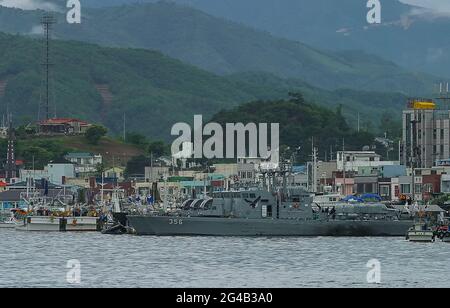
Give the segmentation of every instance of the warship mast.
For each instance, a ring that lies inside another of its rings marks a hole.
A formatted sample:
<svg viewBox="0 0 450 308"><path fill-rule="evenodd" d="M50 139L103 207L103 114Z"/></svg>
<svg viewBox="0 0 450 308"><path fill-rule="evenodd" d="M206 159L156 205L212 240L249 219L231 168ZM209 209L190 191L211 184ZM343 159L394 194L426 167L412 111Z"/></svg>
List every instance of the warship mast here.
<svg viewBox="0 0 450 308"><path fill-rule="evenodd" d="M17 177L17 172L15 154L15 133L14 129L12 125L12 116L8 114L8 139L7 156L5 172L5 179L9 182L13 179Z"/></svg>

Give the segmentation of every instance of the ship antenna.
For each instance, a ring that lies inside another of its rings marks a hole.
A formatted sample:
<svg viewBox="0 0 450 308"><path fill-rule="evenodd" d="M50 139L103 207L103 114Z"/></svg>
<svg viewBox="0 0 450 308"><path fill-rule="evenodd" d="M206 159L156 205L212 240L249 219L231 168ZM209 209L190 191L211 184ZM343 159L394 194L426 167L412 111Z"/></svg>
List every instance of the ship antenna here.
<svg viewBox="0 0 450 308"><path fill-rule="evenodd" d="M342 196L346 196L346 166L345 161L346 163L345 146L345 138L343 138L342 143L342 151L343 169L343 183Z"/></svg>

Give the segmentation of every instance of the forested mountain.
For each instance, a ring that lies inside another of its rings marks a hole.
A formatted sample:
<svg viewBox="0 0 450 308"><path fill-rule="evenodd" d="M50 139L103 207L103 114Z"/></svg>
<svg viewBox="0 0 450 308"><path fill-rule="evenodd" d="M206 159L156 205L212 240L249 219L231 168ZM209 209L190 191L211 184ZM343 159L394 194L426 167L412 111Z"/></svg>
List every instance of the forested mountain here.
<svg viewBox="0 0 450 308"><path fill-rule="evenodd" d="M224 110L214 115L213 121L223 124L228 123L240 122L245 123L280 123L280 139L281 153L284 157L289 156L294 153L299 161L308 161L312 148L312 141L321 151L319 154L320 158L326 160L330 159L332 152L340 151L344 140L347 150L359 150L366 146L372 146L374 143L374 137L371 133L364 130L358 132L351 128L342 114L342 109L338 106L335 110L331 110L306 101L300 93L293 93L290 98L281 100L265 101L257 101L241 105L230 110Z"/></svg>
<svg viewBox="0 0 450 308"><path fill-rule="evenodd" d="M152 4L131 5L98 9L83 8L82 25L70 25L66 23L64 13L57 14L60 23L55 26L54 38L77 40L108 46L157 50L169 56L217 74L223 75L246 72L267 72L279 77L300 79L317 87L328 89L349 88L361 90L392 91L399 91L413 95L424 95L430 93L439 78L401 68L393 63L361 51L326 51L310 47L302 43L274 36L265 32L209 15L196 9L164 2ZM36 11L25 11L7 8L0 8L0 31L36 35L40 32L39 22L42 12Z"/></svg>
<svg viewBox="0 0 450 308"><path fill-rule="evenodd" d="M436 11L407 5L397 0L382 1L382 25L369 25L366 20L367 11L366 0L231 0L171 0L179 4L188 5L210 14L262 30L266 31L278 37L299 41L318 48L330 50L361 50L385 58L405 67L442 76L450 77L450 38L447 34L450 24L450 11ZM85 5L98 7L134 3L152 3L160 0L84 0Z"/></svg>
<svg viewBox="0 0 450 308"><path fill-rule="evenodd" d="M354 121L358 112L361 116L362 124L376 129L380 118L385 112L397 117L406 100L405 95L393 93L365 92L350 90L340 90L330 91L317 88L295 79L285 79L266 73L242 73L224 77L213 74L170 58L158 52L146 50L110 48L72 41L54 41L52 45L51 110L56 110L57 116L77 117L105 124L115 134L120 133L123 127L123 117L125 113L128 130L141 132L153 139L160 138L169 139L170 127L175 123L181 121L191 121L194 114L203 114L206 119L221 110L251 101L287 98L288 92L302 92L308 100L330 108L343 104L343 115ZM0 111L4 114L7 108L14 113L16 123L26 123L37 119L39 108L43 95L42 41L15 35L0 34L0 49L2 53L0 60Z"/></svg>

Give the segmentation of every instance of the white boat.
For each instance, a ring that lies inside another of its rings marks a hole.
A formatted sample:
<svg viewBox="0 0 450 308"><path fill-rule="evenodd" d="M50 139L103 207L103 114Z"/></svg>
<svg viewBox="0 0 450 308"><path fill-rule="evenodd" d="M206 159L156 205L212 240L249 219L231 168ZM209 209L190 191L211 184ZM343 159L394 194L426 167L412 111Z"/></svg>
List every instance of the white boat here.
<svg viewBox="0 0 450 308"><path fill-rule="evenodd" d="M23 224L16 226L16 230L23 231L60 231L61 218L57 217L50 217L32 216L28 216L25 220Z"/></svg>
<svg viewBox="0 0 450 308"><path fill-rule="evenodd" d="M98 222L99 218L97 217L67 217L66 226L66 230L64 231L98 231Z"/></svg>
<svg viewBox="0 0 450 308"><path fill-rule="evenodd" d="M57 197L51 198L42 195L34 189L33 190L27 182L27 193L22 195L22 199L27 206L28 214L15 229L21 231L45 231L49 232L84 231L98 231L98 217L92 217L96 215L82 215L81 212L85 205L68 205L67 200L73 199L72 195L66 195L65 192ZM77 209L79 214L75 214Z"/></svg>
<svg viewBox="0 0 450 308"><path fill-rule="evenodd" d="M15 228L19 223L15 216L16 211L20 210L18 209L11 209L10 214L11 215L7 218L2 220L0 220L0 229L11 228Z"/></svg>
<svg viewBox="0 0 450 308"><path fill-rule="evenodd" d="M41 231L52 232L81 231L98 231L98 217L66 217L44 216L28 216L21 225L16 225L16 230L23 231Z"/></svg>
<svg viewBox="0 0 450 308"><path fill-rule="evenodd" d="M6 221L1 221L0 224L0 229L13 228L15 228L17 225L15 221L11 220L4 220Z"/></svg>
<svg viewBox="0 0 450 308"><path fill-rule="evenodd" d="M426 223L416 223L413 227L408 230L407 234L406 239L412 242L434 242L435 240L435 232L429 227L428 227Z"/></svg>

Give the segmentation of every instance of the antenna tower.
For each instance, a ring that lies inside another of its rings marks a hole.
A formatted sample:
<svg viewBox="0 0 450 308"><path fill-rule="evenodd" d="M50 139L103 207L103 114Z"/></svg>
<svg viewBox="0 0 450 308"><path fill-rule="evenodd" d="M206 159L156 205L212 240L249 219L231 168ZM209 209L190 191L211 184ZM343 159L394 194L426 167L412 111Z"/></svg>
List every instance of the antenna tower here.
<svg viewBox="0 0 450 308"><path fill-rule="evenodd" d="M51 38L51 34L53 26L56 22L54 17L51 13L47 12L42 16L41 22L44 32L44 54L42 66L44 67L45 73L45 102L44 100L45 106L45 118L46 120L50 119L50 79L51 67L53 64L51 61L50 46Z"/></svg>

